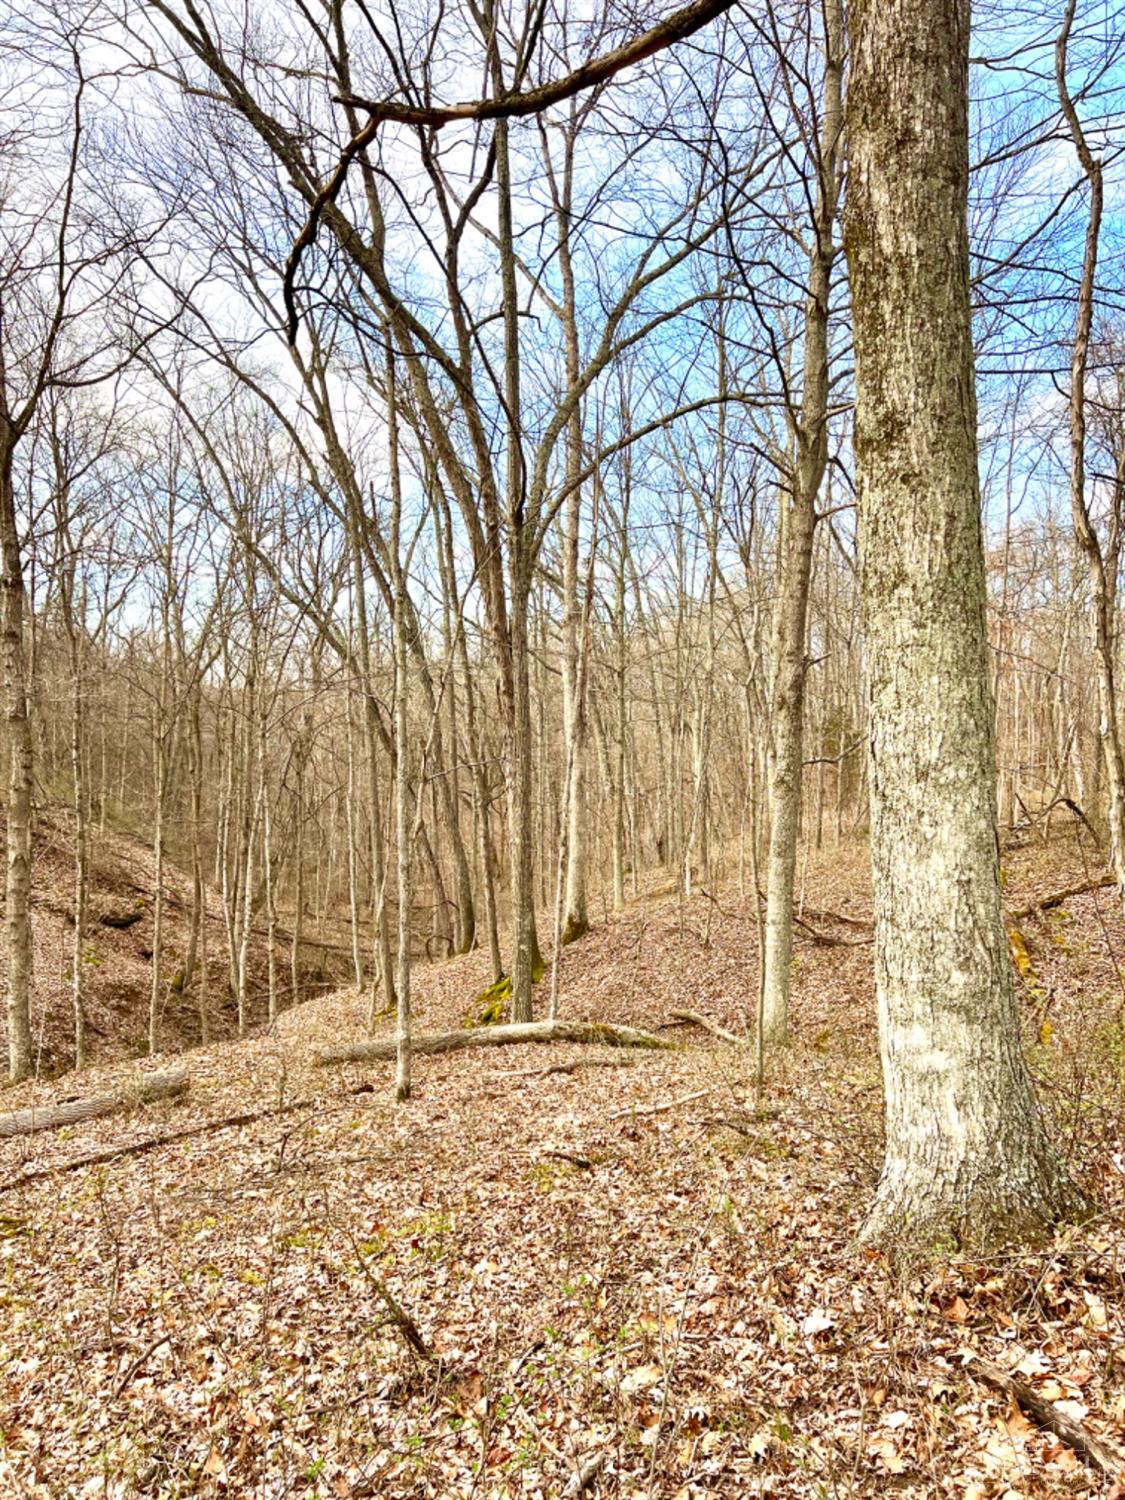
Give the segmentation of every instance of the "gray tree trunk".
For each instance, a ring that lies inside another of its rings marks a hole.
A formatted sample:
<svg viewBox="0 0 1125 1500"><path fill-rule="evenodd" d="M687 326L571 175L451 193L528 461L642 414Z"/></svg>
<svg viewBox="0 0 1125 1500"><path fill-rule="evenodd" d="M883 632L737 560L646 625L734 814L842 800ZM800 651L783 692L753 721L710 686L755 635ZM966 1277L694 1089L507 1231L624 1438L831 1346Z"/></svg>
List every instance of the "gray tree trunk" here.
<svg viewBox="0 0 1125 1500"><path fill-rule="evenodd" d="M857 384L856 453L860 500L863 604L870 702L870 770L876 978L885 1098L886 1144L882 1176L861 1235L868 1241L979 1244L1037 1233L1081 1203L1045 1136L1020 1048L1018 1015L1000 903L992 703L988 671L967 238L969 0L855 0L850 12L852 59L848 105L849 183L845 241L852 284Z"/></svg>
<svg viewBox="0 0 1125 1500"><path fill-rule="evenodd" d="M31 812L33 753L29 708L25 681L24 638L25 587L15 509L13 474L14 443L0 433L0 656L2 660L8 777L7 816L7 848L4 927L7 946L9 1076L13 1082L26 1078L32 1071L31 995L32 957L30 909Z"/></svg>

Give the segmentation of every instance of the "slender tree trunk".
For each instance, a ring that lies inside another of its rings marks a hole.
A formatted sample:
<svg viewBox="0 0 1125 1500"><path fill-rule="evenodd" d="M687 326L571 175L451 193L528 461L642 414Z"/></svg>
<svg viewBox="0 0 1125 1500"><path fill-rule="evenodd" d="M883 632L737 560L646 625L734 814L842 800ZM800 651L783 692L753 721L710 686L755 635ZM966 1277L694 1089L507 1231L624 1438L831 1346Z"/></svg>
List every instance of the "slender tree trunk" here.
<svg viewBox="0 0 1125 1500"><path fill-rule="evenodd" d="M828 458L829 332L830 299L839 185L838 166L842 128L843 20L841 0L824 0L824 99L817 168L817 194L804 326L803 394L796 429L796 457L788 502L783 498L784 524L780 538L780 572L774 620L770 720L772 740L764 995L764 1037L770 1045L787 1037L792 958L794 884L803 781L803 727L807 666L806 642L808 597L818 497Z"/></svg>
<svg viewBox="0 0 1125 1500"><path fill-rule="evenodd" d="M32 1070L31 993L32 977L32 946L30 913L31 805L33 778L33 746L25 676L24 643L25 586L15 506L13 473L14 445L6 432L0 430L0 629L8 765L7 848L4 926L8 952L8 991L7 1004L9 1075L13 1083L29 1076Z"/></svg>
<svg viewBox="0 0 1125 1500"><path fill-rule="evenodd" d="M74 932L72 948L72 996L75 1049L75 1068L80 1069L86 1066L86 1018L83 987L83 975L89 881L89 828L88 789L85 761L85 688L83 672L82 643L83 618L75 615L72 589L68 585L66 604L71 647L72 702L71 725L71 760L75 825L75 845Z"/></svg>
<svg viewBox="0 0 1125 1500"><path fill-rule="evenodd" d="M992 702L988 668L967 238L969 0L853 0L848 122L850 151L846 243L853 295L857 396L855 441L860 500L863 604L869 685L872 858L876 923L875 963L886 1115L883 1173L862 1233L869 1242L983 1244L1039 1231L1080 1203L1044 1134L1020 1048L1019 1022L1000 901Z"/></svg>
<svg viewBox="0 0 1125 1500"><path fill-rule="evenodd" d="M1119 486L1114 486L1107 542L1104 550L1093 525L1086 500L1086 377L1094 310L1100 232L1104 203L1102 163L1093 156L1067 85L1067 51L1077 0L1069 0L1056 49L1056 83L1062 109L1091 196L1071 358L1069 417L1071 457L1070 498L1075 534L1087 564L1094 624L1094 649L1099 711L1099 733L1106 779L1110 861L1121 898L1125 901L1125 763L1116 690L1117 645L1116 613L1123 499Z"/></svg>
<svg viewBox="0 0 1125 1500"><path fill-rule="evenodd" d="M347 698L346 741L347 756L346 815L347 866L352 961L356 992L362 992L364 985L364 972L362 954L358 867L358 831L355 741L352 695L349 690ZM380 809L371 809L370 817L380 817Z"/></svg>
<svg viewBox="0 0 1125 1500"><path fill-rule="evenodd" d="M278 1015L276 894L271 800L268 778L267 744L268 740L267 710L264 704L259 708L258 743L258 773L262 812L262 835L263 875L267 930L267 1020L272 1026Z"/></svg>
<svg viewBox="0 0 1125 1500"><path fill-rule="evenodd" d="M512 929L513 953L511 974L513 1023L533 1020L532 979L543 971L535 924L533 840L534 827L533 756L527 610L529 596L522 580L514 582L511 617L512 670L514 694L510 740L510 785Z"/></svg>
<svg viewBox="0 0 1125 1500"><path fill-rule="evenodd" d="M401 595L405 586L397 556L399 543L397 533L393 543L396 554L396 607L394 625L395 678L395 724L396 758L394 787L398 918L397 925L396 1004L396 1099L402 1103L411 1097L411 922L413 901L412 878L412 856L413 834L410 804L410 769L405 630ZM416 795L421 802L421 787Z"/></svg>
<svg viewBox="0 0 1125 1500"><path fill-rule="evenodd" d="M403 502L400 461L396 371L392 344L388 335L386 347L386 386L388 453L391 489L390 557L393 587L392 643L394 666L394 733L395 755L394 794L397 892L396 1015L396 1067L395 1096L398 1103L409 1100L412 1089L411 979L413 894L413 855L414 831L410 803L411 767L407 663L407 561L403 556ZM415 810L421 816L424 793L424 765L420 765ZM439 729L440 703L433 703L433 730ZM434 901L443 900L439 869Z"/></svg>
<svg viewBox="0 0 1125 1500"><path fill-rule="evenodd" d="M188 948L183 968L182 989L187 994L195 981L197 967L201 963L200 952L205 942L204 933L206 921L206 894L203 871L202 833L203 829L203 787L204 769L201 692L198 680L192 690L189 729L189 762L191 825L192 903ZM209 1034L209 1020L201 986L199 992L198 1010L201 1043L206 1044Z"/></svg>

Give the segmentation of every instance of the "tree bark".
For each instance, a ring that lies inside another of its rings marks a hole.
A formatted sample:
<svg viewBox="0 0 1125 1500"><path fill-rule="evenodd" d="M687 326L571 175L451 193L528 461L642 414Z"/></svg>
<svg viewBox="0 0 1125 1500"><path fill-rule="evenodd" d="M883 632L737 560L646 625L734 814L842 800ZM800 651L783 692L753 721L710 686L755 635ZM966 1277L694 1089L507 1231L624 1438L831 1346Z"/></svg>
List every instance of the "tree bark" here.
<svg viewBox="0 0 1125 1500"><path fill-rule="evenodd" d="M853 295L857 401L855 442L860 504L863 607L870 702L870 768L876 976L887 1142L881 1179L861 1233L866 1242L980 1245L1040 1233L1082 1202L1046 1139L1023 1058L999 887L993 712L988 669L967 237L969 0L856 0L850 12L852 56L848 103L849 185L845 238Z"/></svg>

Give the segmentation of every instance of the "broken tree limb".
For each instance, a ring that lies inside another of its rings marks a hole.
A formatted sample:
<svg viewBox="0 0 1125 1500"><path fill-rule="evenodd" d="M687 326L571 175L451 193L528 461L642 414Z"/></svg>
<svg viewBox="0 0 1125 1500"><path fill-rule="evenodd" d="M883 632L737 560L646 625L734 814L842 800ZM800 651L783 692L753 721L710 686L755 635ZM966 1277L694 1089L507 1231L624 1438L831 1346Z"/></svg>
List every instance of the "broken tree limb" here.
<svg viewBox="0 0 1125 1500"><path fill-rule="evenodd" d="M793 918L793 924L802 931L816 944L820 946L863 946L873 943L873 936L854 938L843 938L823 931L804 918L794 913Z"/></svg>
<svg viewBox="0 0 1125 1500"><path fill-rule="evenodd" d="M183 1068L162 1073L143 1074L114 1093L71 1100L55 1105L29 1108L0 1116L0 1137L12 1137L73 1124L108 1115L140 1103L147 1103L184 1094L189 1085L188 1075Z"/></svg>
<svg viewBox="0 0 1125 1500"><path fill-rule="evenodd" d="M1077 885L1061 889L1017 909L1008 911L1009 920L1018 921L1037 914L1042 911L1060 906L1068 899L1115 885L1115 878L1110 872Z"/></svg>
<svg viewBox="0 0 1125 1500"><path fill-rule="evenodd" d="M676 1044L650 1033L626 1026L612 1026L601 1022L549 1021L510 1024L414 1037L411 1048L415 1055L433 1055L460 1050L528 1043L568 1042L623 1047L674 1050ZM326 1066L344 1063L390 1060L396 1056L396 1040L389 1038L323 1049L314 1054L315 1065Z"/></svg>
<svg viewBox="0 0 1125 1500"><path fill-rule="evenodd" d="M275 1103L258 1109L220 1117L183 1129L107 1148L75 1158L28 1170L7 1181L0 1181L0 1195L33 1182L45 1180L56 1175L146 1154L162 1147L215 1132L243 1127L265 1119L283 1117L302 1110L325 1110L324 1102L314 1099L303 1099L284 1104ZM350 1090L341 1104L346 1104L348 1098L371 1091L367 1084Z"/></svg>
<svg viewBox="0 0 1125 1500"><path fill-rule="evenodd" d="M573 1500L587 1491L598 1477L606 1464L608 1455L601 1451L582 1459L568 1481L563 1493L564 1500Z"/></svg>
<svg viewBox="0 0 1125 1500"><path fill-rule="evenodd" d="M604 1117L609 1120L627 1117L644 1117L667 1112L705 1096L713 1091L708 1087L670 1100L648 1105L631 1105L626 1108L616 1110Z"/></svg>
<svg viewBox="0 0 1125 1500"><path fill-rule="evenodd" d="M416 1323L397 1300L382 1278L373 1272L357 1240L351 1235L352 1243L358 1264L367 1282L386 1308L388 1313L387 1322L396 1328L413 1354L427 1364L438 1364L437 1358L425 1340Z"/></svg>
<svg viewBox="0 0 1125 1500"><path fill-rule="evenodd" d="M633 1056L626 1050L601 1056L581 1057L552 1064L542 1068L510 1070L502 1070L501 1076L534 1077L546 1077L556 1075L571 1075L580 1070L591 1068L595 1069L629 1067L636 1066L639 1059Z"/></svg>
<svg viewBox="0 0 1125 1500"><path fill-rule="evenodd" d="M1013 1400L1038 1425L1058 1438L1091 1467L1112 1478L1117 1478L1125 1474L1125 1455L1107 1442L1093 1434L1037 1392L1024 1381L979 1356L974 1355L967 1364L969 1371L985 1383Z"/></svg>
<svg viewBox="0 0 1125 1500"><path fill-rule="evenodd" d="M721 1027L705 1016L692 1010L678 1009L670 1012L673 1019L696 1025L732 1045L739 1047L746 1047L749 1043L748 1039L731 1032Z"/></svg>
<svg viewBox="0 0 1125 1500"><path fill-rule="evenodd" d="M806 917L841 925L864 932L873 933L873 919L853 917L827 908L817 908L804 904L801 914L794 913L793 920L814 942L824 946L856 946L865 945L873 941L873 937L851 940L837 937L814 926ZM766 893L759 888L758 893L759 901L764 904L766 900Z"/></svg>

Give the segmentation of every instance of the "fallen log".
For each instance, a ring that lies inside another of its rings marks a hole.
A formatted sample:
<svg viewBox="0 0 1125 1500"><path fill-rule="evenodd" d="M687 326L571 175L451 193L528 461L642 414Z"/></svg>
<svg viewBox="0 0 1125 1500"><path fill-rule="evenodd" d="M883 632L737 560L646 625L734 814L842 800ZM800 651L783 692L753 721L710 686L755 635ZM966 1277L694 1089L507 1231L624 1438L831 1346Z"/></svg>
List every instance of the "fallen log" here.
<svg viewBox="0 0 1125 1500"><path fill-rule="evenodd" d="M626 1026L613 1026L602 1023L546 1020L537 1022L507 1024L420 1036L412 1039L412 1051L415 1056L433 1055L460 1050L528 1043L566 1042L667 1050L674 1050L676 1044L647 1032ZM350 1062L390 1060L396 1056L397 1043L394 1037L323 1049L314 1054L313 1062L320 1067Z"/></svg>
<svg viewBox="0 0 1125 1500"><path fill-rule="evenodd" d="M1078 1457L1104 1475L1117 1479L1125 1474L1125 1454L1092 1433L1037 1392L1024 1381L979 1356L974 1355L966 1367L981 1380L1015 1402L1033 1421L1071 1448Z"/></svg>
<svg viewBox="0 0 1125 1500"><path fill-rule="evenodd" d="M749 1044L748 1039L737 1035L721 1027L703 1015L691 1010L680 1009L670 1012L673 1019L696 1025L732 1045L743 1048Z"/></svg>
<svg viewBox="0 0 1125 1500"><path fill-rule="evenodd" d="M1109 873L1099 877L1054 892L1023 907L1008 912L1009 920L1018 921L1037 914L1041 911L1056 908L1070 898L1115 885L1115 877Z"/></svg>
<svg viewBox="0 0 1125 1500"><path fill-rule="evenodd" d="M803 914L817 921L827 921L849 927L857 930L868 931L873 928L873 921L868 918L858 918L827 908L816 908L806 904L803 908Z"/></svg>
<svg viewBox="0 0 1125 1500"><path fill-rule="evenodd" d="M121 1159L147 1154L163 1147L207 1134L246 1126L268 1118L280 1118L302 1110L326 1112L323 1102L316 1099L303 1099L284 1104L274 1103L258 1109L219 1117L182 1129L107 1148L75 1158L28 1170L7 1181L0 1182L0 1195L25 1185L47 1179L56 1175L114 1162ZM371 1091L369 1084L349 1090L340 1107L346 1105L348 1098Z"/></svg>
<svg viewBox="0 0 1125 1500"><path fill-rule="evenodd" d="M182 1095L190 1085L186 1070L178 1069L162 1073L143 1074L114 1093L71 1100L55 1105L29 1108L0 1116L0 1137L12 1137L73 1124L115 1113L133 1105Z"/></svg>

